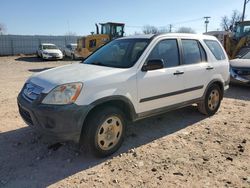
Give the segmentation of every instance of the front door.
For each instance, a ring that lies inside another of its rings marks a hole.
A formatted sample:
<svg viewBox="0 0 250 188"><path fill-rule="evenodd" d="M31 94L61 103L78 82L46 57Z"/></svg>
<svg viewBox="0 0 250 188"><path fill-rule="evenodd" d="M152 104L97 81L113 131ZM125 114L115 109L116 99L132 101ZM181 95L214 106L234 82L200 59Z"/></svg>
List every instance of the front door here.
<svg viewBox="0 0 250 188"><path fill-rule="evenodd" d="M162 59L164 62L164 68L161 69L144 72L140 70L137 75L138 97L138 113L146 112L152 110L182 102L183 102L183 98L182 94L180 94L183 89L184 85L183 75L184 71L180 64L180 57L179 52L178 43L176 39L165 39L167 40L162 40L157 43L151 52L146 61L154 59Z"/></svg>

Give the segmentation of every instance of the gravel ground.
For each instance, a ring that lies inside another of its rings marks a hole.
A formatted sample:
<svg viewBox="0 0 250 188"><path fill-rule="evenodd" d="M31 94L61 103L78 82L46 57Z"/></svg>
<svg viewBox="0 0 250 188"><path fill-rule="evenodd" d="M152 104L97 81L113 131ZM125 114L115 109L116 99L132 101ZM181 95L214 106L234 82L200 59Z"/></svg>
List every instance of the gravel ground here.
<svg viewBox="0 0 250 188"><path fill-rule="evenodd" d="M18 113L16 98L25 81L31 74L54 67L77 62L59 61L45 62L34 57L20 56L0 57L0 183L0 187L250 187L250 87L231 86L224 99L221 107L217 114L212 117L207 117L199 114L195 106L191 106L161 115L156 117L143 120L128 125L126 138L121 149L111 157L104 159L95 158L79 150L76 144L72 143L55 144L47 141L40 135L35 132L24 123Z"/></svg>

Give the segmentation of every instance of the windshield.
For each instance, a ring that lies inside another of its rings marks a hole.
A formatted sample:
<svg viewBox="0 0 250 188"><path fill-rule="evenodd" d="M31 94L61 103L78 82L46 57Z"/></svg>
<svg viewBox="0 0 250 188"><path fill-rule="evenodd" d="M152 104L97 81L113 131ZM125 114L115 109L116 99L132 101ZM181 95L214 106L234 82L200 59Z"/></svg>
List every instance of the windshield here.
<svg viewBox="0 0 250 188"><path fill-rule="evenodd" d="M73 46L72 44L70 48L73 50L77 49L75 48L78 46L74 44Z"/></svg>
<svg viewBox="0 0 250 188"><path fill-rule="evenodd" d="M250 50L249 52L245 54L245 55L240 58L242 59L250 59Z"/></svg>
<svg viewBox="0 0 250 188"><path fill-rule="evenodd" d="M92 64L96 65L112 67L121 68L127 68L132 67L139 58L147 46L149 42L149 39L123 39L121 40L115 40L111 42L100 48L86 59L82 63L88 64Z"/></svg>
<svg viewBox="0 0 250 188"><path fill-rule="evenodd" d="M246 35L250 32L250 25L238 25L236 28L236 34L235 32L236 37L242 37Z"/></svg>
<svg viewBox="0 0 250 188"><path fill-rule="evenodd" d="M54 45L43 45L43 48L44 50L49 49L59 49Z"/></svg>

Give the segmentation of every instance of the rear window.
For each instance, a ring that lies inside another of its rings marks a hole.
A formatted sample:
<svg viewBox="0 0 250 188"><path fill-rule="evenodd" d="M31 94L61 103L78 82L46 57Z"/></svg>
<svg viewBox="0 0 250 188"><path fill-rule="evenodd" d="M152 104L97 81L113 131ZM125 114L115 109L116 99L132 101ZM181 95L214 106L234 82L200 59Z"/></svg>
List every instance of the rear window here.
<svg viewBox="0 0 250 188"><path fill-rule="evenodd" d="M226 58L226 57L223 50L222 49L220 45L217 41L211 40L204 40L204 41L217 60L225 60Z"/></svg>

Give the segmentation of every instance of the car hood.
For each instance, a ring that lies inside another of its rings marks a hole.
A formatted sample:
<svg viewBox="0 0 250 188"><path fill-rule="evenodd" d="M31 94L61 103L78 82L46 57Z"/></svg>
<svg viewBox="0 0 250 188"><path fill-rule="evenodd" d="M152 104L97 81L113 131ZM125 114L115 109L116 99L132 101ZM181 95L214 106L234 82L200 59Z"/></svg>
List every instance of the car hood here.
<svg viewBox="0 0 250 188"><path fill-rule="evenodd" d="M54 88L59 85L66 84L64 83L80 82L84 83L84 82L89 80L101 78L112 74L118 74L123 72L127 70L125 69L115 68L102 66L77 63L78 64L74 64L62 66L37 73L36 73L31 76L27 82L30 82L34 84L44 88L43 93L47 93Z"/></svg>
<svg viewBox="0 0 250 188"><path fill-rule="evenodd" d="M43 52L50 53L60 53L62 52L58 49L45 49L47 50L43 50Z"/></svg>
<svg viewBox="0 0 250 188"><path fill-rule="evenodd" d="M232 67L243 68L250 68L250 59L232 59L234 60L230 60L230 64Z"/></svg>

